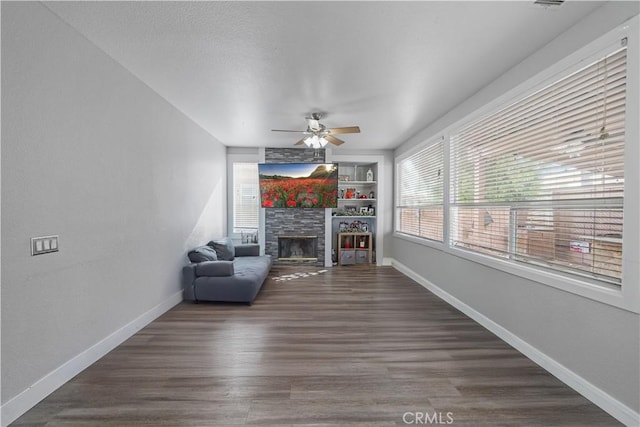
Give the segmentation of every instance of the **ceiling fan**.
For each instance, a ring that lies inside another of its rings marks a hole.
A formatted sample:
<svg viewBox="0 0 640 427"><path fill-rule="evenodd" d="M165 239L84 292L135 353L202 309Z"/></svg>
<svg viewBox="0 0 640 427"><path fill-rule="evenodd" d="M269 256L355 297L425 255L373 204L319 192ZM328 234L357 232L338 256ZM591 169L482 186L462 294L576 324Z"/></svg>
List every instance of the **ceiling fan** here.
<svg viewBox="0 0 640 427"><path fill-rule="evenodd" d="M299 145L304 144L311 148L315 148L316 149L325 147L329 142L335 145L340 145L344 143L344 141L334 136L332 136L337 134L360 133L360 128L357 126L334 128L328 128L319 122L322 117L322 114L316 112L305 118L307 122L307 130L291 130L271 129L275 132L291 132L302 133L310 136L306 136L295 143L294 145Z"/></svg>

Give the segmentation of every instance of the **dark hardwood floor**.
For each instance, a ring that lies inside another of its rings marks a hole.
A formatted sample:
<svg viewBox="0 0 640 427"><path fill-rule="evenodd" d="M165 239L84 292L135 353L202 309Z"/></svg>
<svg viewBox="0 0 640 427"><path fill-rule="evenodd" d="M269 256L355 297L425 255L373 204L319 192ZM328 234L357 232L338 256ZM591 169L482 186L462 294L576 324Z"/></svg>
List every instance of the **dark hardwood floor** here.
<svg viewBox="0 0 640 427"><path fill-rule="evenodd" d="M476 323L390 267L351 266L326 269L314 267L275 267L253 305L181 303L56 391L16 421L14 425L209 426L391 426L435 424L502 426L595 426L620 425L617 421Z"/></svg>

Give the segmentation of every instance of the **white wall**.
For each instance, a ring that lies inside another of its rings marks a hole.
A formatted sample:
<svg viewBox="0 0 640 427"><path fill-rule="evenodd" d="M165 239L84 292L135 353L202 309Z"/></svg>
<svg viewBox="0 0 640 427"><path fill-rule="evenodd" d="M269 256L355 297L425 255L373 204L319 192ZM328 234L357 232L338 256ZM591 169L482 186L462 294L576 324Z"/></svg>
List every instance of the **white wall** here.
<svg viewBox="0 0 640 427"><path fill-rule="evenodd" d="M432 284L444 294L449 296L510 335L525 348L530 346L532 353L549 358L550 365L558 367L577 383L583 393L626 422L635 423L640 409L640 318L638 314L569 293L493 269L439 250L394 237L390 241L395 259L399 262L399 266L423 282ZM396 150L397 156L441 132L449 126L595 39L638 13L639 2L614 2L607 4L534 55L526 60L424 130ZM639 141L628 141L635 145ZM629 78L637 80L637 75Z"/></svg>
<svg viewBox="0 0 640 427"><path fill-rule="evenodd" d="M43 390L73 371L73 362L83 363L109 346L132 330L132 322L146 322L181 299L181 269L188 249L226 231L226 148L39 3L2 2L2 294L2 401L6 423L34 399L33 388ZM30 237L59 234L59 253L30 257Z"/></svg>

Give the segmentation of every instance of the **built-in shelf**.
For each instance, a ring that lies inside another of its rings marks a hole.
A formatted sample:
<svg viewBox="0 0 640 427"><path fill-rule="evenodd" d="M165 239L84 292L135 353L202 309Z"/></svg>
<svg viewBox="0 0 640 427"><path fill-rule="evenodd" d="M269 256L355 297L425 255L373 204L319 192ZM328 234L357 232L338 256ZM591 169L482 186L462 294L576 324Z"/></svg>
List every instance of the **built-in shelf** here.
<svg viewBox="0 0 640 427"><path fill-rule="evenodd" d="M340 181L337 183L341 186L360 185L375 185L378 183L375 181Z"/></svg>
<svg viewBox="0 0 640 427"><path fill-rule="evenodd" d="M378 162L357 162L338 162L339 173L337 208L333 208L333 213L342 213L347 215L332 215L331 225L332 229L332 259L339 265L345 265L351 263L373 263L373 255L376 250L376 238L378 225L376 216L378 205L378 182L374 179L378 177ZM362 248L356 246L354 236L366 239L366 246ZM348 238L351 249L341 246L341 240ZM375 215L357 215L363 210ZM344 222L349 225L347 233L344 227ZM360 195L368 197L360 199ZM344 195L354 196L349 198Z"/></svg>
<svg viewBox="0 0 640 427"><path fill-rule="evenodd" d="M339 232L337 239L337 248L338 246L337 260L339 265L345 265L365 263L370 264L372 261L372 254L373 238L371 232Z"/></svg>

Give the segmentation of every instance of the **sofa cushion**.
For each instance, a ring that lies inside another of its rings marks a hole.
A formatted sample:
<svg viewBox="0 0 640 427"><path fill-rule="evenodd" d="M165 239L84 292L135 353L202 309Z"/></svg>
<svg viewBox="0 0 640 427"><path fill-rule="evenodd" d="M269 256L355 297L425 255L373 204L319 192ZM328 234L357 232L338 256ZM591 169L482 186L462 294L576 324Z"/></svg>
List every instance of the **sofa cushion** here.
<svg viewBox="0 0 640 427"><path fill-rule="evenodd" d="M248 256L244 257L236 257L234 262L235 266L235 272L234 277L241 281L244 280L255 281L261 283L266 279L271 267L271 258L267 256Z"/></svg>
<svg viewBox="0 0 640 427"><path fill-rule="evenodd" d="M218 259L217 254L215 250L209 246L202 246L194 249L188 253L189 260L194 263L198 263L208 261L215 261Z"/></svg>
<svg viewBox="0 0 640 427"><path fill-rule="evenodd" d="M215 250L218 259L221 260L233 261L235 256L235 251L233 243L231 239L227 237L223 237L225 238L215 239L206 244Z"/></svg>
<svg viewBox="0 0 640 427"><path fill-rule="evenodd" d="M241 244L236 246L235 247L235 257L252 256L260 256L260 244Z"/></svg>
<svg viewBox="0 0 640 427"><path fill-rule="evenodd" d="M231 261L209 261L207 262L202 262L196 265L195 272L196 272L196 276L200 277L204 276L213 277L234 276L234 263Z"/></svg>

